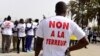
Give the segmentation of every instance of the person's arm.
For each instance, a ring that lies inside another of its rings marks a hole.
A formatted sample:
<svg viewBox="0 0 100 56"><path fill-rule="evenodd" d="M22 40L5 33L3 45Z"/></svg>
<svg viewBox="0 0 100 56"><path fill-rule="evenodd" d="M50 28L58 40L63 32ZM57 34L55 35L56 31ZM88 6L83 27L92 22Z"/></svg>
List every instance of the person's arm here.
<svg viewBox="0 0 100 56"><path fill-rule="evenodd" d="M74 22L73 21L71 27L73 28L71 28L73 33L77 38L78 39L78 43L75 45L68 48L65 53L68 53L66 52L70 51L68 52L80 49L84 47L89 44L85 33L82 29L83 28L81 28Z"/></svg>
<svg viewBox="0 0 100 56"><path fill-rule="evenodd" d="M40 52L42 49L43 38L37 37L37 39L35 43L36 43L35 54L35 56L38 56Z"/></svg>
<svg viewBox="0 0 100 56"><path fill-rule="evenodd" d="M80 49L88 45L89 44L86 38L87 37L83 37L83 38L79 40L77 44L68 48L70 52L71 51L72 51Z"/></svg>

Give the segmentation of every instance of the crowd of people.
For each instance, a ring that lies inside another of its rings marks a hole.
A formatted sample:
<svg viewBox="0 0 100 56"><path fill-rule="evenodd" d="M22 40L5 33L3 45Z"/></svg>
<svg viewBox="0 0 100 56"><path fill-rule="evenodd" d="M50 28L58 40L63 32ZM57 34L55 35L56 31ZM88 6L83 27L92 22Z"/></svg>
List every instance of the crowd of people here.
<svg viewBox="0 0 100 56"><path fill-rule="evenodd" d="M30 18L28 18L25 22L25 20L21 18L19 21L17 20L14 22L11 21L11 16L7 16L9 17L5 18L1 26L2 41L2 53L8 53L12 50L10 48L11 44L11 40L13 44L13 51L17 51L17 53L20 53L20 44L22 40L22 51L24 52L28 52L33 50L34 48L32 48L32 44L33 46L34 47L34 44L31 43L34 41L32 41L34 37L35 39L35 31L36 31L39 20L37 19L33 22L34 21Z"/></svg>
<svg viewBox="0 0 100 56"><path fill-rule="evenodd" d="M92 29L91 27L83 27L83 30L85 33L89 42L89 43L93 44L97 44L99 36L98 37L98 33L96 29ZM76 44L77 44L78 40L76 36L75 35L71 35L70 40L70 46L72 46ZM87 48L86 46L85 48Z"/></svg>
<svg viewBox="0 0 100 56"><path fill-rule="evenodd" d="M98 33L96 29L92 29L91 27L86 27L83 29L86 34L89 41L89 43L95 43L95 45L98 41L98 36L99 38Z"/></svg>
<svg viewBox="0 0 100 56"><path fill-rule="evenodd" d="M10 51L11 40L13 40L13 51L17 51L17 53L20 53L20 45L22 40L22 51L25 52L29 52L33 50L34 49L35 51L35 56L38 56L41 50L43 50L43 56L61 56L70 55L70 52L76 50L86 47L89 44L87 39L86 38L88 37L90 43L91 39L91 38L93 34L93 43L95 42L96 44L96 36L97 36L95 31L95 29L93 33L91 30L91 28L85 29L81 29L81 27L80 27L73 21L69 19L66 19L65 17L67 13L67 7L65 2L60 1L60 2L57 3L55 7L56 16L48 18L48 19L43 20L39 23L38 24L39 20L35 20L34 23L31 18L30 18L25 21L24 19L20 19L19 21L12 22L11 19L11 17L9 16L5 19L1 26L2 40L2 53L9 53ZM34 43L35 42L37 43L32 44L32 41L34 37ZM70 43L70 36L72 37ZM71 47L71 43L72 41L73 45ZM30 47L33 45L34 47L35 48ZM36 35L37 37L36 39L35 37Z"/></svg>

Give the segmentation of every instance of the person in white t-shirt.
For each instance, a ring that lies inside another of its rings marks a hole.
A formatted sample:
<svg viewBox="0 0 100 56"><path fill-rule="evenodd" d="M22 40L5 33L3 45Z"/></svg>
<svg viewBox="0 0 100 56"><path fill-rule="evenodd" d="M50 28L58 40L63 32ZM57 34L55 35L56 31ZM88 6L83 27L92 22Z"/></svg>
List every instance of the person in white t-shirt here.
<svg viewBox="0 0 100 56"><path fill-rule="evenodd" d="M88 43L88 42L85 37L85 33L83 31L76 23L71 20L67 18L65 18L66 14L66 12L67 8L65 3L61 1L56 4L56 8L55 13L56 11L56 16L48 18L40 22L38 28L36 32L37 37L38 36L36 44L35 55L36 56L38 56L40 52L40 51L42 48L42 42L43 44L43 56L63 56L67 55L68 56L68 53L72 51L80 49L89 44ZM78 39L79 40L77 44L70 47L69 48L70 37L73 33Z"/></svg>
<svg viewBox="0 0 100 56"><path fill-rule="evenodd" d="M0 30L1 30L2 42L2 53L4 53L4 44L5 38L3 36L2 32L3 30L2 25L4 21L6 21L7 18L4 18L4 20L1 25L1 29Z"/></svg>
<svg viewBox="0 0 100 56"><path fill-rule="evenodd" d="M23 19L20 19L19 23L17 27L18 31L18 38L17 49L17 53L20 53L20 43L22 39L22 51L25 52L25 39L26 35L25 31L26 27L26 24L25 24Z"/></svg>
<svg viewBox="0 0 100 56"><path fill-rule="evenodd" d="M32 22L32 20L33 19L29 18L27 23L26 24L26 39L25 50L26 52L31 51L32 51L31 44L32 44L32 40L34 36L34 27L35 27Z"/></svg>
<svg viewBox="0 0 100 56"><path fill-rule="evenodd" d="M10 49L11 39L13 32L12 34L12 29L14 26L13 22L11 22L11 17L9 15L6 20L7 21L4 21L1 27L2 29L2 36L3 40L2 43L3 41L2 46L2 52L5 53L5 52L8 53L10 52Z"/></svg>

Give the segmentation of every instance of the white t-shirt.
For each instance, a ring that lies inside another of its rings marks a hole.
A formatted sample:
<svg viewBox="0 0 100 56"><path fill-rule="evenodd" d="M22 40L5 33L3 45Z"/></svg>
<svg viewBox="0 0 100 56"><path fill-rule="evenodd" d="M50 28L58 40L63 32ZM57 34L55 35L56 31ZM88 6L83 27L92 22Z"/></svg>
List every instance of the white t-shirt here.
<svg viewBox="0 0 100 56"><path fill-rule="evenodd" d="M65 56L65 52L66 50L69 46L70 36L73 34L77 36L79 41L81 39L83 39L81 38L85 36L85 33L83 31L76 23L69 19L61 16L54 16L56 17L52 17L44 20L40 22L40 23L37 30L36 35L40 37L44 38L43 45L43 56Z"/></svg>
<svg viewBox="0 0 100 56"><path fill-rule="evenodd" d="M25 22L24 24L19 23L17 27L19 29L18 33L18 37L25 37L26 35L25 31L26 27L26 26Z"/></svg>
<svg viewBox="0 0 100 56"><path fill-rule="evenodd" d="M33 36L34 35L34 31L33 30L35 26L31 23L27 23L27 26L25 27L31 28L27 33L27 35L32 35Z"/></svg>
<svg viewBox="0 0 100 56"><path fill-rule="evenodd" d="M33 23L34 28L37 28L38 27L38 23L34 22Z"/></svg>
<svg viewBox="0 0 100 56"><path fill-rule="evenodd" d="M1 27L5 29L2 30L2 34L7 35L12 35L13 33L12 34L12 29L14 26L13 22L9 21L4 21Z"/></svg>

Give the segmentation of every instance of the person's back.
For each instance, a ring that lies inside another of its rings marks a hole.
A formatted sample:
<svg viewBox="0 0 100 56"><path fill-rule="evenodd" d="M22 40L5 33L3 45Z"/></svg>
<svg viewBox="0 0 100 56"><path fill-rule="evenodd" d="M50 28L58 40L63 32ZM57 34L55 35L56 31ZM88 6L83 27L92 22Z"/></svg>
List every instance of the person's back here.
<svg viewBox="0 0 100 56"><path fill-rule="evenodd" d="M66 18L62 16L54 16L56 17L52 17L42 21L41 24L42 24L43 36L44 39L43 46L46 46L43 48L44 52L43 55L46 56L50 56L48 55L53 56L64 56L65 54L64 55L65 50L69 47L70 36L72 35L74 30L73 31L74 27L74 24L75 26L74 22L69 19ZM84 32L83 35L85 35ZM80 29L79 30L80 32Z"/></svg>
<svg viewBox="0 0 100 56"><path fill-rule="evenodd" d="M14 26L14 25L11 21L11 17L9 15L7 18L3 23L1 27L2 29L2 52L5 53L7 52L8 54L10 51L11 38L13 34L12 29Z"/></svg>
<svg viewBox="0 0 100 56"><path fill-rule="evenodd" d="M23 23L19 23L17 27L18 29L18 35L19 37L23 37L26 36L25 31L26 26L25 23L21 24Z"/></svg>
<svg viewBox="0 0 100 56"><path fill-rule="evenodd" d="M22 39L22 51L25 52L25 39L26 33L25 35L26 24L25 24L23 19L20 19L19 22L18 26L17 24L18 34L18 38L17 49L17 53L20 53L20 42Z"/></svg>
<svg viewBox="0 0 100 56"><path fill-rule="evenodd" d="M71 38L69 38L71 34L70 29L71 31L70 26L70 20L65 20L67 19L61 16L54 16L56 17L52 17L48 19L43 21L43 33L44 37L43 35L44 39L43 45L44 44L43 46L46 46L43 48L45 53L44 54L43 52L44 56L50 56L48 55L53 56L64 56L64 52L68 47L69 39Z"/></svg>
<svg viewBox="0 0 100 56"><path fill-rule="evenodd" d="M26 26L27 30L28 28L27 33L29 35L33 35L34 34L33 29L33 24L31 23L27 23Z"/></svg>
<svg viewBox="0 0 100 56"><path fill-rule="evenodd" d="M43 56L63 56L67 55L68 51L71 51L79 49L87 45L88 43L85 38L85 34L81 28L74 22L67 18L65 18L66 14L66 12L67 8L65 3L61 1L56 4L56 8L55 13L56 11L56 16L54 17L49 18L42 20L39 24L38 28L36 32L37 37L38 35L37 39L36 44L35 56L38 56L39 53L42 48L42 41L43 43ZM77 38L79 41L77 44L71 47L69 47L70 37L73 33ZM83 43L85 44L82 44Z"/></svg>
<svg viewBox="0 0 100 56"><path fill-rule="evenodd" d="M13 22L9 21L4 21L2 25L3 30L2 34L8 35L12 35L12 29L14 26Z"/></svg>

